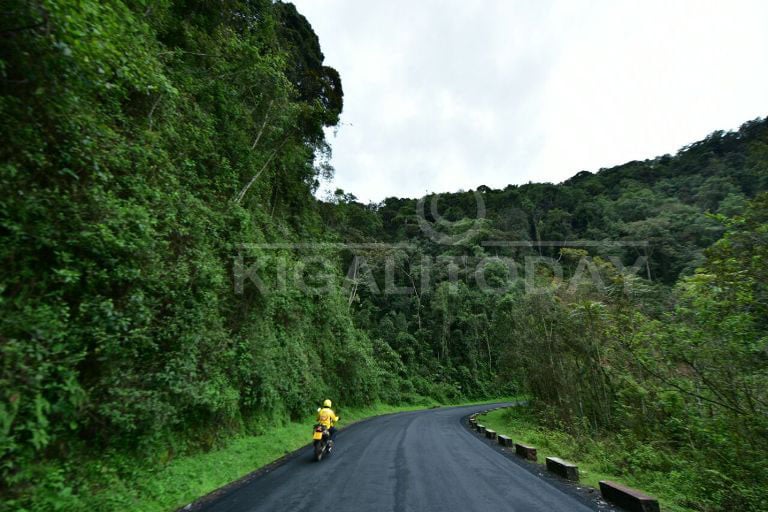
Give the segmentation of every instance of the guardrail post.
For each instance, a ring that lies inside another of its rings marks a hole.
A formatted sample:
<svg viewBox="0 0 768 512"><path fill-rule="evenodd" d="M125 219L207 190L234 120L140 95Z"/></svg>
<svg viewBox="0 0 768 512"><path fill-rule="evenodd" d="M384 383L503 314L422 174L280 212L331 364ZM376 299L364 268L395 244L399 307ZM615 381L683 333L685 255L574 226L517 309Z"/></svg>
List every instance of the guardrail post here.
<svg viewBox="0 0 768 512"><path fill-rule="evenodd" d="M537 460L537 448L520 443L515 443L515 449L517 455L529 460L536 462Z"/></svg>
<svg viewBox="0 0 768 512"><path fill-rule="evenodd" d="M640 491L625 486L611 481L599 481L601 493L604 499L625 509L630 512L660 512L659 504L656 498L646 495Z"/></svg>
<svg viewBox="0 0 768 512"><path fill-rule="evenodd" d="M574 464L557 457L546 457L546 464L547 470L556 474L568 480L575 481L579 481L579 476L578 467Z"/></svg>

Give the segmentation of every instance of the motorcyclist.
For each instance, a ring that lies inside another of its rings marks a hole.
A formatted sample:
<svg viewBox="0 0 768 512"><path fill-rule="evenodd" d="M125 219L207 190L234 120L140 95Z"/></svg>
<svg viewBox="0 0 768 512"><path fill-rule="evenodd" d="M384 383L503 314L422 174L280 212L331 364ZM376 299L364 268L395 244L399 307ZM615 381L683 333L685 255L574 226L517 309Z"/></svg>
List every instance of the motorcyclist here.
<svg viewBox="0 0 768 512"><path fill-rule="evenodd" d="M334 424L339 421L339 417L337 416L332 408L332 403L330 399L326 399L323 403L323 407L318 409L317 418L317 422L328 429L331 447L333 444L333 439L337 430Z"/></svg>

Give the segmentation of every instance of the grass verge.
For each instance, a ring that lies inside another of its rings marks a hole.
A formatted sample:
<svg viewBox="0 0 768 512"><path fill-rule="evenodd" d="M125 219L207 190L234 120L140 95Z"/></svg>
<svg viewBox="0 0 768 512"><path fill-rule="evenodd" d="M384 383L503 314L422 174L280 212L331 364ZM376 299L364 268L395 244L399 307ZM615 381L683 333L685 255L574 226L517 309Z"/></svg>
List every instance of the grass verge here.
<svg viewBox="0 0 768 512"><path fill-rule="evenodd" d="M560 457L578 465L581 483L598 489L600 480L612 480L643 491L656 496L663 510L669 512L693 512L693 509L682 506L677 502L680 497L667 475L656 473L632 473L619 470L616 463L618 447L610 441L578 438L561 431L545 428L538 424L527 407L516 407L496 410L478 417L478 422L502 434L509 436L513 441L536 446L540 462L551 456Z"/></svg>
<svg viewBox="0 0 768 512"><path fill-rule="evenodd" d="M143 463L132 458L118 455L107 455L97 460L83 461L73 468L51 467L40 467L36 470L45 479L33 491L37 495L15 510L33 512L55 510L77 511L110 510L135 510L145 512L166 512L175 510L213 491L254 471L307 444L314 418L309 416L304 421L287 423L270 429L266 434L235 437L213 450L175 457L160 465ZM441 404L429 401L414 405L397 406L378 404L363 408L339 410L342 428L360 420L385 414L423 409L444 405L478 404L514 400L508 397L485 401Z"/></svg>

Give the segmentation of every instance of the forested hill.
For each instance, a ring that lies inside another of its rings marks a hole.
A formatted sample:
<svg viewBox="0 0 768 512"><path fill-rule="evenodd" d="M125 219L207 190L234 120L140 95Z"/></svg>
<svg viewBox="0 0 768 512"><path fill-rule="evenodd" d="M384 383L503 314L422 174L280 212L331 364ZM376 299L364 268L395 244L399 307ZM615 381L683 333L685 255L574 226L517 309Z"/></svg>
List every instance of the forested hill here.
<svg viewBox="0 0 768 512"><path fill-rule="evenodd" d="M0 37L0 177L0 499L15 509L67 508L95 489L92 473L107 474L105 454L127 454L159 465L158 455L206 450L242 433L257 433L286 419L303 419L320 398L331 397L343 406L487 397L516 392L529 393L542 422L594 438L621 433L614 466L675 477L687 505L703 510L746 510L766 498L766 296L767 241L768 121L756 120L731 133L719 132L670 156L575 176L564 183L514 186L363 205L341 190L328 202L313 197L321 180L331 175L324 129L337 124L344 104L341 76L326 63L312 25L290 4L268 0L62 1L6 1ZM692 475L686 462L705 469Z"/></svg>
<svg viewBox="0 0 768 512"><path fill-rule="evenodd" d="M378 204L361 204L353 194L339 190L319 206L330 239L352 244L350 249L341 252L341 269L347 276L348 298L358 326L375 339L380 339L397 352L400 361L414 365L407 375L427 376L456 392L484 395L503 383L488 378L502 369L494 359L508 348L507 338L498 322L498 296L481 291L476 275L479 270L491 273L499 289L509 287L507 299L526 284L526 259L532 256L552 258L567 288L582 256L618 261L642 279L646 297L637 306L652 315L662 314L674 284L705 263L705 250L722 237L730 218L744 213L750 200L768 188L768 118L745 123L737 132L717 132L670 155L630 163L593 173L583 171L561 184L532 183L495 190L482 186L469 191L431 195L419 200L389 198ZM409 294L386 293L387 280L394 286L413 289ZM364 249L370 243L389 244L389 248ZM537 268L536 279L541 271L557 272L556 268ZM458 288L448 275L452 264ZM509 259L511 266L493 258Z"/></svg>
<svg viewBox="0 0 768 512"><path fill-rule="evenodd" d="M482 194L483 217L487 220L482 236L497 240L538 242L619 241L648 241L649 268L645 276L672 285L682 274L690 274L702 261L702 251L719 238L724 224L709 214L732 216L743 212L747 201L759 193L768 190L768 119L759 119L744 124L739 130L731 132L716 131L705 139L682 148L675 156L665 155L650 160L635 161L594 173L582 171L561 184L535 183L508 186L502 190L495 190L481 185L474 191L440 194L427 197L423 211L431 219L434 201L441 219L454 222L478 217L478 192ZM348 240L381 240L390 242L423 239L425 234L416 221L419 204L415 199L388 198L380 204L362 205L353 196L339 189L331 201L340 205L335 207L323 206L326 220ZM622 257L631 258L636 249L628 247ZM545 253L556 256L558 249L542 249Z"/></svg>
<svg viewBox="0 0 768 512"><path fill-rule="evenodd" d="M539 423L572 435L580 456L601 458L606 468L635 478L645 489L671 496L680 510L760 510L767 497L768 469L761 461L768 452L768 170L768 119L757 119L732 132L717 132L675 154L591 173L583 171L561 184L534 184L433 195L420 200L389 198L379 204L363 205L341 189L319 209L339 240L358 243L342 259L351 290L348 296L356 325L397 353L401 371L420 390L481 396L504 390L523 390L531 394ZM594 439L605 439L607 448L592 449ZM424 377L438 384L421 386Z"/></svg>

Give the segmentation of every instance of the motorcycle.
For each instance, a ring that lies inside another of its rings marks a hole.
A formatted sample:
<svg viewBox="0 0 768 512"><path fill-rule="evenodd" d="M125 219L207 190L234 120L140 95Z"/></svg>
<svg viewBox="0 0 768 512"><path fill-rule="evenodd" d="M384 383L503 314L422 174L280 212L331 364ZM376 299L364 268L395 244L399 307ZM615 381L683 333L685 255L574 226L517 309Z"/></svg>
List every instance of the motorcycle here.
<svg viewBox="0 0 768 512"><path fill-rule="evenodd" d="M317 462L321 461L324 455L329 455L332 449L333 443L330 439L330 433L327 427L320 424L316 424L313 429L313 436L314 458Z"/></svg>

